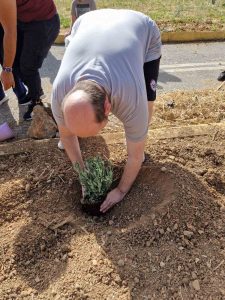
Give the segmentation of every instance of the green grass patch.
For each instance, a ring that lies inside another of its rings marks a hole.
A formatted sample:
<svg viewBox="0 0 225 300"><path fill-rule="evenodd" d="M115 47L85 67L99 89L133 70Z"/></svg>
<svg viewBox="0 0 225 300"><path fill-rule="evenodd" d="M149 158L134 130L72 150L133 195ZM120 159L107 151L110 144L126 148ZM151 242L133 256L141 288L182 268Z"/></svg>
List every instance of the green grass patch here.
<svg viewBox="0 0 225 300"><path fill-rule="evenodd" d="M123 8L141 11L155 20L159 25L162 30L175 29L181 30L190 29L196 30L196 26L202 30L225 30L225 26L224 21L225 17L225 0L216 0L213 5L212 0L169 0L165 1L157 0L134 0L130 1L126 0L97 0L97 8ZM55 0L60 15L62 27L69 27L70 21L70 12L71 0Z"/></svg>

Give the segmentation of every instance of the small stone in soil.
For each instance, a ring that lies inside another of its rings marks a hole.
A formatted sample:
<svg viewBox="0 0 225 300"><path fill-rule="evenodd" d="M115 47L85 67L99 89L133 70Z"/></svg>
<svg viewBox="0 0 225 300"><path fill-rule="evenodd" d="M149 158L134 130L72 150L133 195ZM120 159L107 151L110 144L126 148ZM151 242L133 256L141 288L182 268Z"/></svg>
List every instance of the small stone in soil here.
<svg viewBox="0 0 225 300"><path fill-rule="evenodd" d="M65 254L63 255L61 260L65 262L66 261L68 256L66 255L68 254Z"/></svg>
<svg viewBox="0 0 225 300"><path fill-rule="evenodd" d="M165 267L165 263L161 261L160 263L160 267L163 267L161 268Z"/></svg>
<svg viewBox="0 0 225 300"><path fill-rule="evenodd" d="M35 282L38 283L40 282L40 278L38 276L35 278Z"/></svg>
<svg viewBox="0 0 225 300"><path fill-rule="evenodd" d="M111 227L114 223L113 220L109 220L109 224Z"/></svg>
<svg viewBox="0 0 225 300"><path fill-rule="evenodd" d="M173 230L177 230L178 228L178 224L176 222L173 227Z"/></svg>
<svg viewBox="0 0 225 300"><path fill-rule="evenodd" d="M156 217L156 215L152 213L150 216L153 221Z"/></svg>
<svg viewBox="0 0 225 300"><path fill-rule="evenodd" d="M120 259L118 262L118 266L121 267L123 267L125 264L124 260Z"/></svg>
<svg viewBox="0 0 225 300"><path fill-rule="evenodd" d="M197 291L201 290L200 289L200 284L198 280L197 279L193 281L192 284L193 288Z"/></svg>
<svg viewBox="0 0 225 300"><path fill-rule="evenodd" d="M166 167L162 167L161 170L162 172L166 172L167 168L166 170Z"/></svg>
<svg viewBox="0 0 225 300"><path fill-rule="evenodd" d="M151 242L149 241L146 242L146 247L150 247L151 246Z"/></svg>
<svg viewBox="0 0 225 300"><path fill-rule="evenodd" d="M164 234L164 230L163 229L159 229L159 232L162 236Z"/></svg>
<svg viewBox="0 0 225 300"><path fill-rule="evenodd" d="M93 265L96 266L98 265L97 259L96 261L95 258L92 262Z"/></svg>
<svg viewBox="0 0 225 300"><path fill-rule="evenodd" d="M138 277L135 277L134 280L134 281L137 285L140 281Z"/></svg>
<svg viewBox="0 0 225 300"><path fill-rule="evenodd" d="M71 230L71 234L73 235L77 232L76 231L73 227Z"/></svg>
<svg viewBox="0 0 225 300"><path fill-rule="evenodd" d="M193 232L191 231L187 231L187 230L183 232L184 236L189 237L187 238L191 238L193 236Z"/></svg>
<svg viewBox="0 0 225 300"><path fill-rule="evenodd" d="M31 189L31 186L28 182L25 187L26 194L27 192L28 194Z"/></svg>

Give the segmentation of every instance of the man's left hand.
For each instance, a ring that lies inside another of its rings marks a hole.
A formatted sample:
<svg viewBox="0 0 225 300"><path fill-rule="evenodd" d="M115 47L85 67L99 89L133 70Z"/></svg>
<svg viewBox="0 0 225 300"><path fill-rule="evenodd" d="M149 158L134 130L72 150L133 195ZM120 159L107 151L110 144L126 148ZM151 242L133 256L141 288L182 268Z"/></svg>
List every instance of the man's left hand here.
<svg viewBox="0 0 225 300"><path fill-rule="evenodd" d="M121 201L124 197L126 194L121 192L119 189L120 188L116 188L109 192L105 200L102 204L100 208L100 211L104 213L117 203Z"/></svg>

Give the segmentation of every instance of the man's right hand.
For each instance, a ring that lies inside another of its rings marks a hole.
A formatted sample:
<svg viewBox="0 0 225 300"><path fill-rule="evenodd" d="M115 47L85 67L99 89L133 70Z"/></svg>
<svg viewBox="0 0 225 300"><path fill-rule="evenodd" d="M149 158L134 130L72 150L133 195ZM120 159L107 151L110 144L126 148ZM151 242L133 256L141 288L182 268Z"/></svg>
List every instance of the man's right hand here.
<svg viewBox="0 0 225 300"><path fill-rule="evenodd" d="M9 73L4 71L2 71L1 74L0 78L3 85L5 91L11 88L12 87L14 88L15 87L15 83L13 74L10 71Z"/></svg>

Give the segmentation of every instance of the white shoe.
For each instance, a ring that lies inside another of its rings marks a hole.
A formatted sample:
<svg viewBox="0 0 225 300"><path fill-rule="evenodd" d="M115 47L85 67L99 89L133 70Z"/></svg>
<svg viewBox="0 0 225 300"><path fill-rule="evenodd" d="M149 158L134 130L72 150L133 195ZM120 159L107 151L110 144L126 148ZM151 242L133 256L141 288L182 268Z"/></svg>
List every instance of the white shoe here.
<svg viewBox="0 0 225 300"><path fill-rule="evenodd" d="M60 139L58 143L58 147L60 150L64 150L65 149L63 144L61 140Z"/></svg>
<svg viewBox="0 0 225 300"><path fill-rule="evenodd" d="M5 97L1 100L0 101L0 105L1 105L10 99L8 97L6 94Z"/></svg>

